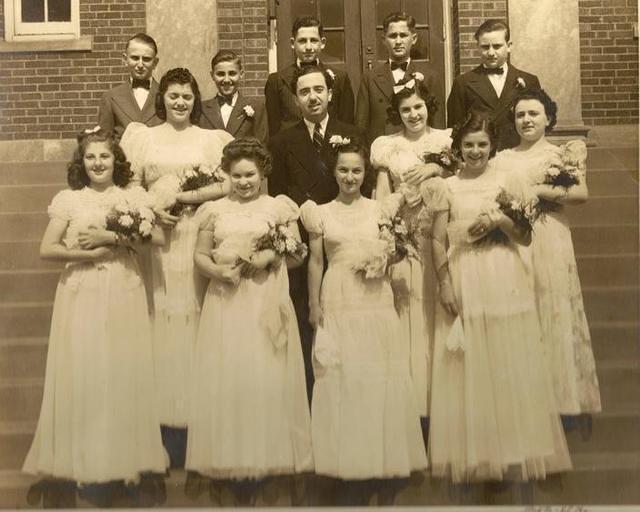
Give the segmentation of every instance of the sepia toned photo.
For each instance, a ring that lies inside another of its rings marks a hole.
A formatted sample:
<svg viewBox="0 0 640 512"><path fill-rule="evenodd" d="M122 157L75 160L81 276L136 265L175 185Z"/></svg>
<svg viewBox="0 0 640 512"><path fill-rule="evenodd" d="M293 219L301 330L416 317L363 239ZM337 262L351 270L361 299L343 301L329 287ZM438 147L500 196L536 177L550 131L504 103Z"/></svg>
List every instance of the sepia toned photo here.
<svg viewBox="0 0 640 512"><path fill-rule="evenodd" d="M625 0L3 0L0 17L0 509L280 507L512 507L529 510L640 506L640 327L638 64L638 2Z"/></svg>

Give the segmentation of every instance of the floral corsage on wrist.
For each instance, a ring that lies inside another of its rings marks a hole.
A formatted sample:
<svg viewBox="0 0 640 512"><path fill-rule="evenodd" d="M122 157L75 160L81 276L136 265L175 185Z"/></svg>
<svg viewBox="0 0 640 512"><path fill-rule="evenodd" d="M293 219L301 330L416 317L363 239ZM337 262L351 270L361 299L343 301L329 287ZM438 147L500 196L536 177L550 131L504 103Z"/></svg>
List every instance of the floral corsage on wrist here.
<svg viewBox="0 0 640 512"><path fill-rule="evenodd" d="M107 215L105 221L107 231L114 232L117 236L117 244L124 245L149 240L155 221L155 217L153 212L150 208L133 205L127 202L123 202L114 206Z"/></svg>
<svg viewBox="0 0 640 512"><path fill-rule="evenodd" d="M405 222L400 216L397 215L392 218L386 216L378 222L378 226L381 239L389 242L390 251L390 255L394 261L398 261L410 256L417 256L416 242Z"/></svg>
<svg viewBox="0 0 640 512"><path fill-rule="evenodd" d="M256 240L254 247L254 252L258 252L264 250L272 250L281 258L291 257L302 261L306 257L308 250L307 245L296 238L294 234L285 223L270 223L268 232Z"/></svg>

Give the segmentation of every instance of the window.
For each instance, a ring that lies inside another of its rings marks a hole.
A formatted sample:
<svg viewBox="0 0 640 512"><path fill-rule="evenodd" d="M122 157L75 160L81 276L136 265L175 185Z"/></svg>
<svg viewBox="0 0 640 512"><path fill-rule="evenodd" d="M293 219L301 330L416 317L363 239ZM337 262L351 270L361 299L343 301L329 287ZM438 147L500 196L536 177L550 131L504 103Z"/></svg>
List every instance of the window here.
<svg viewBox="0 0 640 512"><path fill-rule="evenodd" d="M79 30L79 0L4 0L5 32L5 40L11 42L78 39L80 35Z"/></svg>

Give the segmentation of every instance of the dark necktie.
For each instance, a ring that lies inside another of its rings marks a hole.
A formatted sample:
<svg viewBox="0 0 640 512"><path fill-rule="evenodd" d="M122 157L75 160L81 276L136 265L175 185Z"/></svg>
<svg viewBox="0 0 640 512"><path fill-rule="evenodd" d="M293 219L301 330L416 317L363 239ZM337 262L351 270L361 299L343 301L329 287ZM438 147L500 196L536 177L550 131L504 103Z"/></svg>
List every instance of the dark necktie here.
<svg viewBox="0 0 640 512"><path fill-rule="evenodd" d="M233 98L231 97L226 97L219 94L216 96L219 106L221 107L226 104L227 104L232 107L232 102Z"/></svg>
<svg viewBox="0 0 640 512"><path fill-rule="evenodd" d="M320 123L316 123L314 128L313 135L313 143L317 151L320 152L321 149L323 144L324 139L321 130L321 125Z"/></svg>
<svg viewBox="0 0 640 512"><path fill-rule="evenodd" d="M397 69L401 69L402 71L406 72L408 67L408 61L407 61L400 63L392 61L390 64L391 68L392 71Z"/></svg>
<svg viewBox="0 0 640 512"><path fill-rule="evenodd" d="M485 74L490 75L494 74L495 75L501 75L504 73L504 69L502 67L494 68L489 68L482 66L482 72Z"/></svg>
<svg viewBox="0 0 640 512"><path fill-rule="evenodd" d="M306 62L307 61L300 61L299 66L301 68L313 66L319 66L319 62L316 58L315 60Z"/></svg>
<svg viewBox="0 0 640 512"><path fill-rule="evenodd" d="M132 82L132 88L134 89L139 88L143 88L147 90L151 89L150 88L150 80L138 79L133 79Z"/></svg>

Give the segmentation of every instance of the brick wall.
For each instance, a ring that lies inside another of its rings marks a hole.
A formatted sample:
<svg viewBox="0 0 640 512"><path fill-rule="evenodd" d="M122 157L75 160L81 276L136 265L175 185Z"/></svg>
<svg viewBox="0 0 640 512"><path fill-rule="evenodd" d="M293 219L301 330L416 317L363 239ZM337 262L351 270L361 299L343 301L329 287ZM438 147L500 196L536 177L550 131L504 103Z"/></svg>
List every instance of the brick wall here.
<svg viewBox="0 0 640 512"><path fill-rule="evenodd" d="M104 91L118 84L126 78L121 56L126 40L133 34L145 29L145 0L80 0L80 25L81 35L93 35L93 51L0 53L0 140L73 138L80 129L92 126L97 122L99 99ZM0 2L0 37L4 37L4 21L3 8Z"/></svg>
<svg viewBox="0 0 640 512"><path fill-rule="evenodd" d="M588 125L638 123L638 39L633 38L632 23L638 21L638 0L579 0L579 8L581 59L582 107L584 123Z"/></svg>
<svg viewBox="0 0 640 512"><path fill-rule="evenodd" d="M454 46L458 45L455 68L457 74L465 73L479 64L479 53L477 49L477 44L473 36L479 25L487 19L494 18L508 20L507 13L507 0L456 0L454 4L453 20L454 26Z"/></svg>
<svg viewBox="0 0 640 512"><path fill-rule="evenodd" d="M219 32L218 41L219 49L230 49L241 55L245 71L243 91L247 96L256 97L263 97L264 84L268 75L268 38L267 15L267 2L263 0L218 0L217 5Z"/></svg>

